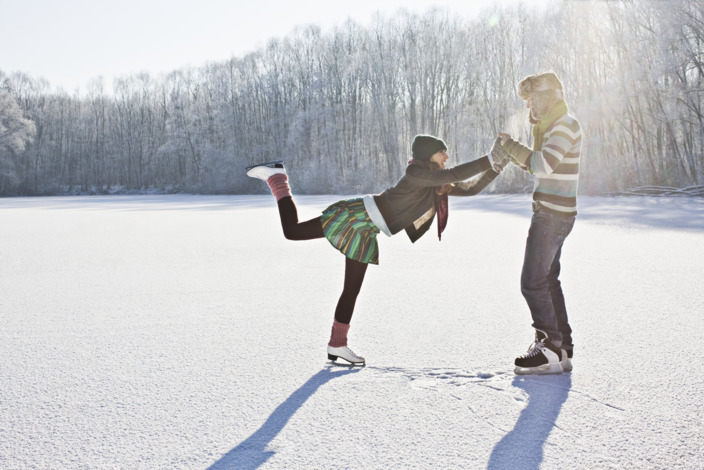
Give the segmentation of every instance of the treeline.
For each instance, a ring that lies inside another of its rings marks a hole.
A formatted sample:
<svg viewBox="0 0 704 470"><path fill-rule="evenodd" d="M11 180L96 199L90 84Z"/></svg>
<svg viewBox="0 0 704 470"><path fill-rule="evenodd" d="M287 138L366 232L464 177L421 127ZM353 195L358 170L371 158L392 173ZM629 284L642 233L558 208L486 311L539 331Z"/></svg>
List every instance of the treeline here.
<svg viewBox="0 0 704 470"><path fill-rule="evenodd" d="M143 74L116 79L110 92L96 79L81 94L53 90L48 82L19 73L0 73L0 194L19 195L136 191L221 193L261 193L262 186L244 176L243 167L256 162L286 159L295 193L355 193L381 191L400 177L410 155L409 143L416 133L438 134L449 144L454 164L486 154L496 133L506 131L526 142L530 140L524 104L516 95L515 84L526 75L552 69L563 79L567 103L582 123L584 135L583 173L580 182L582 193L601 194L644 185L683 187L704 183L704 4L701 0L661 1L557 1L548 11L520 5L487 10L479 17L461 18L446 10L431 9L421 16L400 12L392 18L379 17L366 27L351 21L325 32L314 26L303 27L249 55L156 77ZM532 178L511 168L491 187L494 192L520 192L532 187Z"/></svg>

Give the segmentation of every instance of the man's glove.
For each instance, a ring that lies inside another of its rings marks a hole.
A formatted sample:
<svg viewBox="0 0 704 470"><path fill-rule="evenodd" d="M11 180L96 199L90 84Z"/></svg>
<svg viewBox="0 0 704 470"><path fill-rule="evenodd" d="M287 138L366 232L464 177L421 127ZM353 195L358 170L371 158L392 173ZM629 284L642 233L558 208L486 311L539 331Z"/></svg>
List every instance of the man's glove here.
<svg viewBox="0 0 704 470"><path fill-rule="evenodd" d="M532 150L519 142L509 138L502 147L510 156L514 164L515 164L525 170L529 169L528 161L532 154Z"/></svg>
<svg viewBox="0 0 704 470"><path fill-rule="evenodd" d="M498 136L494 142L490 152L492 164L492 168L499 174L511 161L511 156L502 148L501 144L501 140Z"/></svg>

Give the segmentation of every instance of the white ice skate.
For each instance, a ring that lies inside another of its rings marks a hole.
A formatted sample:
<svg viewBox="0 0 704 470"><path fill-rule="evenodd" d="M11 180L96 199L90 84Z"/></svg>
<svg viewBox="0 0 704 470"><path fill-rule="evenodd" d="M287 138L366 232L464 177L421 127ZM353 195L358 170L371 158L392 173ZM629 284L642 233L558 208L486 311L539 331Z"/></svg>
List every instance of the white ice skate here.
<svg viewBox="0 0 704 470"><path fill-rule="evenodd" d="M276 174L287 174L282 160L276 161L259 164L251 166L246 168L246 174L250 177L257 178L266 181L272 176Z"/></svg>
<svg viewBox="0 0 704 470"><path fill-rule="evenodd" d="M339 358L344 360L355 366L361 366L365 365L365 358L357 355L352 350L345 346L339 347L335 347L327 346L328 359L334 362Z"/></svg>

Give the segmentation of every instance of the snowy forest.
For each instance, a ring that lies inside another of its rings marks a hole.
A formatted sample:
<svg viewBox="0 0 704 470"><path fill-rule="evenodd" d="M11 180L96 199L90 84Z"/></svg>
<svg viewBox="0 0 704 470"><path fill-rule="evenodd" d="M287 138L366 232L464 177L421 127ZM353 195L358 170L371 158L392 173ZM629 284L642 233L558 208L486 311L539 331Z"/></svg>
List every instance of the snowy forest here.
<svg viewBox="0 0 704 470"><path fill-rule="evenodd" d="M526 75L553 70L562 80L569 109L581 121L584 137L580 193L592 195L607 194L650 185L687 189L704 185L704 3L700 0L660 1L560 1L545 10L520 4L488 9L478 16L460 17L445 9L430 9L421 15L400 11L392 17L377 16L366 26L349 20L327 30L306 24L246 55L197 67L188 67L157 77L144 74L116 77L109 91L98 76L83 91L54 90L48 81L17 71L0 71L0 195L90 194L132 192L234 194L262 193L262 185L248 179L243 170L246 165L284 158L296 193L305 194L380 192L398 179L410 157L410 141L418 132L438 135L448 143L453 165L487 154L496 133L505 131L525 142L531 142L526 108L516 93L516 83ZM523 192L532 187L532 177L511 166L489 189L494 192Z"/></svg>

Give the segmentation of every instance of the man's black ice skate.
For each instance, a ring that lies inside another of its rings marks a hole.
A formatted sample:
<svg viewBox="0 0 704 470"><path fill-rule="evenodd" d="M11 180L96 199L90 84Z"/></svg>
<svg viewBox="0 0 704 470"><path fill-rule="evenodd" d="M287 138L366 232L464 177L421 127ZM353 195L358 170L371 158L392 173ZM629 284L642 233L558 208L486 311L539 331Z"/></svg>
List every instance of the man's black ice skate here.
<svg viewBox="0 0 704 470"><path fill-rule="evenodd" d="M558 374L564 372L562 364L563 359L568 360L566 351L557 346L552 343L544 332L540 330L536 330L536 339L529 349L527 353L515 359L515 367L514 372L519 375L536 374Z"/></svg>
<svg viewBox="0 0 704 470"><path fill-rule="evenodd" d="M572 348L567 350L563 349L561 351L562 355L561 366L562 364L563 372L571 372L573 368L571 360L573 356L573 352Z"/></svg>

